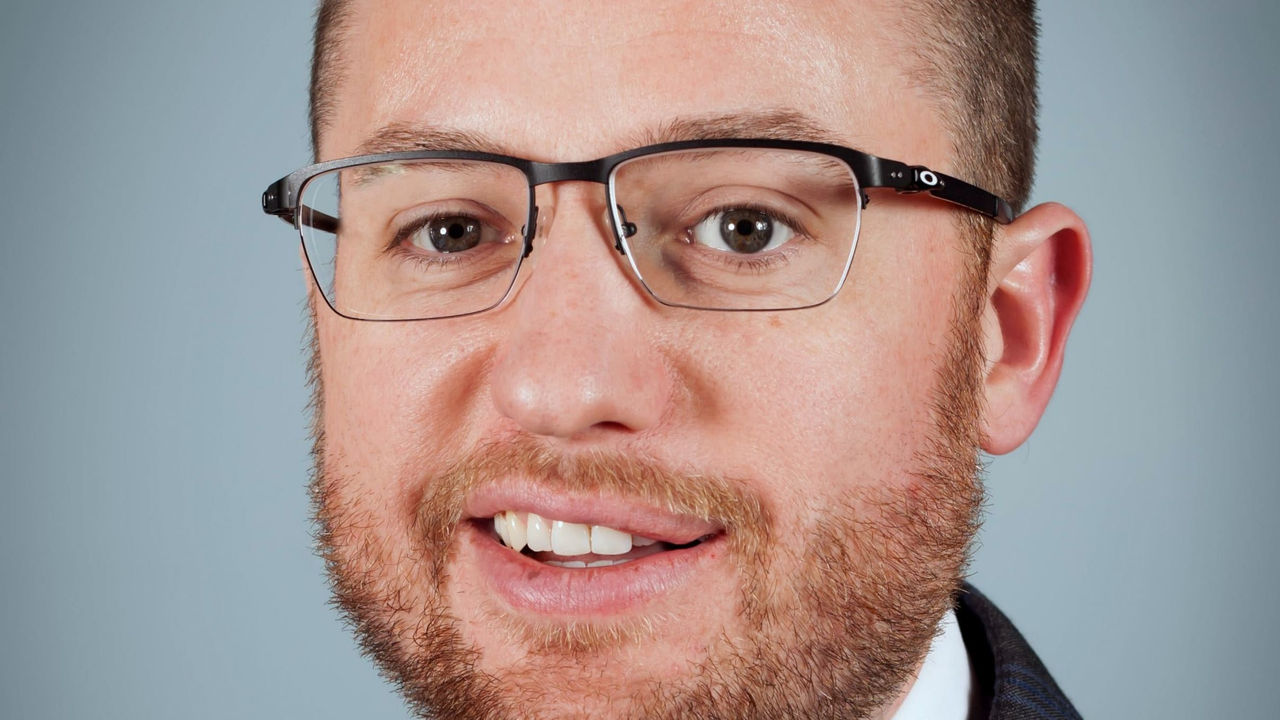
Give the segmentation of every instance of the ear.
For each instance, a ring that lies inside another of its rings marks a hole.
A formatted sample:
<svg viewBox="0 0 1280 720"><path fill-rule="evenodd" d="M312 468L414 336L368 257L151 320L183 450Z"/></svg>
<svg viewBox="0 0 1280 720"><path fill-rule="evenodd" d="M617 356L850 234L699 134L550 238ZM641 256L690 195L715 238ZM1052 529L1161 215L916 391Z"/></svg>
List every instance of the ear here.
<svg viewBox="0 0 1280 720"><path fill-rule="evenodd" d="M1065 206L1053 202L1032 208L998 231L994 243L986 304L982 320L986 367L982 449L993 454L1004 454L1021 445L1037 425L1058 382L1069 332L1086 296L1092 274L1092 250L1087 228L1081 218Z"/></svg>

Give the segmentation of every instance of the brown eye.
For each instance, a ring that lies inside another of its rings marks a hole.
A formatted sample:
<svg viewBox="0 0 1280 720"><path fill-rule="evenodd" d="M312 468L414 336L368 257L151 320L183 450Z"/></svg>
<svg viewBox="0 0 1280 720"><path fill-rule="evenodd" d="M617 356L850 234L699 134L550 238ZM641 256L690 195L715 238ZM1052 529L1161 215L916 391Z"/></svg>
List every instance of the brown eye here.
<svg viewBox="0 0 1280 720"><path fill-rule="evenodd" d="M759 211L741 210L724 213L720 223L720 235L726 246L736 252L747 253L759 252L768 245L773 235L773 223L771 219Z"/></svg>
<svg viewBox="0 0 1280 720"><path fill-rule="evenodd" d="M735 254L755 254L767 249L773 249L791 240L796 233L787 223L779 221L768 212L744 208L718 211L707 216L692 229L692 237L697 242L711 248Z"/></svg>
<svg viewBox="0 0 1280 720"><path fill-rule="evenodd" d="M475 219L467 216L448 216L430 219L417 233L412 242L426 249L426 242L430 241L430 248L441 253L454 253L469 250L477 246L483 238L483 225Z"/></svg>

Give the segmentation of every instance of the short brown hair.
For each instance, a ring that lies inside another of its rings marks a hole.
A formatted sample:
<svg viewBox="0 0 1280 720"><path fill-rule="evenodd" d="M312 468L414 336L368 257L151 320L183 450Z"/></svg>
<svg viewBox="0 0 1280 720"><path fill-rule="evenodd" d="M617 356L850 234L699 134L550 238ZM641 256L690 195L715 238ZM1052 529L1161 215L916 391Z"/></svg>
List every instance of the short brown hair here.
<svg viewBox="0 0 1280 720"><path fill-rule="evenodd" d="M335 88L339 84L343 65L340 53L340 37L347 27L351 16L350 3L346 0L320 0L316 15L309 95L309 123L313 153L318 161L320 132L330 123L333 110Z"/></svg>
<svg viewBox="0 0 1280 720"><path fill-rule="evenodd" d="M1035 151L1038 133L1037 60L1038 25L1034 0L910 0L903 31L916 40L918 63L911 73L938 101L955 146L955 174L1006 199L1020 213L1028 199L1034 175Z"/></svg>
<svg viewBox="0 0 1280 720"><path fill-rule="evenodd" d="M1008 200L1017 212L1025 206L1032 184L1037 133L1037 24L1034 0L909 0L901 32L917 50L917 62L910 75L938 99L955 147L955 174ZM318 152L320 131L328 124L333 108L333 90L343 72L338 40L351 19L350 0L321 0L316 17L310 93L310 120L312 145Z"/></svg>

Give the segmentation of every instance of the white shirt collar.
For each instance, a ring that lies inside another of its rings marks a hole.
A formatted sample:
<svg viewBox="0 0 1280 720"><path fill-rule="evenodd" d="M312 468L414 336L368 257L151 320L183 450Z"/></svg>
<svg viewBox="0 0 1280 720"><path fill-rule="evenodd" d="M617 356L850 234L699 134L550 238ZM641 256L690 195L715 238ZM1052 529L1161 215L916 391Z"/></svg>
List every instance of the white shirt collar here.
<svg viewBox="0 0 1280 720"><path fill-rule="evenodd" d="M970 705L971 673L967 652L954 611L949 611L940 623L940 633L935 637L917 678L900 708L891 720L967 720Z"/></svg>

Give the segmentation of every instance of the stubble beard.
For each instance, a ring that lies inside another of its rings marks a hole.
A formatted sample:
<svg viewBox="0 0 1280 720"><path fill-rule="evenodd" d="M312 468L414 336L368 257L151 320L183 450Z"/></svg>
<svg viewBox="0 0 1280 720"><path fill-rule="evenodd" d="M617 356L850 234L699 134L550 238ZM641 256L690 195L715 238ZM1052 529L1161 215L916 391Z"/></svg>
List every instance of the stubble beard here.
<svg viewBox="0 0 1280 720"><path fill-rule="evenodd" d="M349 497L351 471L325 449L318 352L312 354L314 472L311 486L319 551L325 560L335 600L367 654L421 717L474 718L607 716L621 718L867 718L892 701L917 668L962 583L983 500L978 451L982 355L976 328L984 296L974 278L986 278L983 256L956 297L947 353L940 365L933 395L934 426L905 481L860 488L822 511L825 519L808 530L804 547L783 553L770 545L774 521L740 480L680 475L644 459L601 453L565 458L531 441L475 449L442 475L422 483L422 496L411 523L410 553L397 552L374 531L385 524L367 498ZM594 489L723 522L741 582L738 604L745 627L722 633L682 679L648 683L623 669L616 684L602 670L614 652L648 639L653 629L643 621L605 625L531 625L491 608L486 616L520 641L532 662L499 675L482 669L483 652L465 642L462 624L448 601L449 563L467 489L514 470L555 489ZM583 663L598 663L593 682L582 682ZM567 671L565 684L556 683L558 671Z"/></svg>

